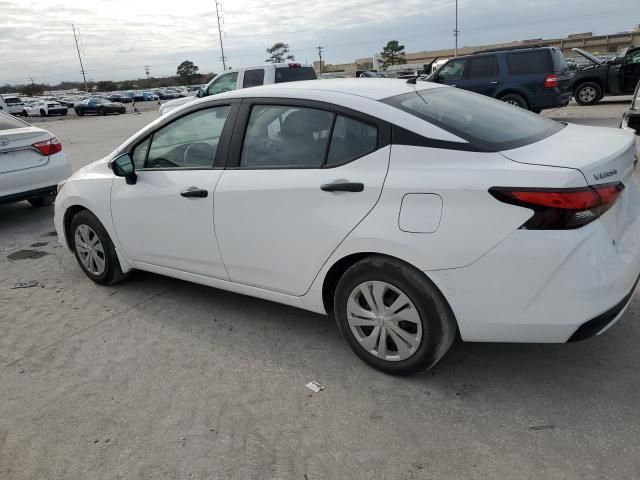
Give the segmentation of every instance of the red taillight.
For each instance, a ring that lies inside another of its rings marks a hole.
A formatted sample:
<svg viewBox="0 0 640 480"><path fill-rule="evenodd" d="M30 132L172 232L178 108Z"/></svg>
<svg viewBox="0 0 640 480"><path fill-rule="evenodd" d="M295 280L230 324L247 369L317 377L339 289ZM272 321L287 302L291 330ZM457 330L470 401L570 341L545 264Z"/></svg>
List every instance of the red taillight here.
<svg viewBox="0 0 640 480"><path fill-rule="evenodd" d="M490 189L490 193L500 201L534 210L534 215L520 228L535 230L575 229L583 226L597 219L615 204L624 188L623 183L616 183L576 189L514 189L497 187Z"/></svg>
<svg viewBox="0 0 640 480"><path fill-rule="evenodd" d="M57 137L53 137L49 140L45 141L36 143L31 146L37 149L43 156L49 156L62 151L62 145L60 141Z"/></svg>
<svg viewBox="0 0 640 480"><path fill-rule="evenodd" d="M557 87L558 85L558 78L555 74L550 74L545 77L544 82L544 87L546 88L550 88Z"/></svg>
<svg viewBox="0 0 640 480"><path fill-rule="evenodd" d="M301 66L301 64L299 63L288 63L288 67L293 68L300 68Z"/></svg>

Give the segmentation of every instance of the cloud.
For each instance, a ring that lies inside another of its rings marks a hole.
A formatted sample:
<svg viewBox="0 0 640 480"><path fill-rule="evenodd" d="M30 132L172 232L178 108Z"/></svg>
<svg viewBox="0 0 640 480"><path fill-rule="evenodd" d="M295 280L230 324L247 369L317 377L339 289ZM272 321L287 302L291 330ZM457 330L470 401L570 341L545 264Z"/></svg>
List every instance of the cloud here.
<svg viewBox="0 0 640 480"><path fill-rule="evenodd" d="M204 72L221 71L220 48L213 0L183 0L179 2L159 2L155 0L29 0L0 0L0 83L25 82L29 77L48 82L80 78L78 60L71 25L78 27L83 62L90 78L98 80L144 77L144 65L151 65L152 75L173 74L178 63L186 58L194 61ZM234 67L262 63L265 57L265 49L277 41L288 42L298 61L316 60L318 44L324 46L326 62L341 63L377 53L388 40L397 39L411 51L447 48L453 45L454 0L325 0L318 2L303 0L221 0L225 34L223 40L229 63ZM631 19L640 12L637 0L617 0L615 6L605 9L595 0L529 0L508 3L501 0L460 0L461 43L470 45L525 38L562 36L577 31L615 32L633 27Z"/></svg>

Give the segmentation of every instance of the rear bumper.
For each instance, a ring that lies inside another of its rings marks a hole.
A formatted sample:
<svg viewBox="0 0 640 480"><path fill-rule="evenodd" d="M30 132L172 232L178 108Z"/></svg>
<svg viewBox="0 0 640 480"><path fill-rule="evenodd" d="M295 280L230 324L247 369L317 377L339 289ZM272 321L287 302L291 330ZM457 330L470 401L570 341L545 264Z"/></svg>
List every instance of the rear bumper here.
<svg viewBox="0 0 640 480"><path fill-rule="evenodd" d="M517 230L475 263L466 268L426 272L447 298L457 319L462 338L467 341L564 343L600 333L620 318L631 298L640 273L640 216L627 227L618 241L614 242L603 223L599 220L579 229L563 231L537 231Z"/></svg>
<svg viewBox="0 0 640 480"><path fill-rule="evenodd" d="M67 179L71 174L71 168L65 156L64 151L50 156L46 164L27 169L3 173L0 173L0 200L4 203L11 201L18 201L40 195L33 194L33 192L54 188L61 182Z"/></svg>
<svg viewBox="0 0 640 480"><path fill-rule="evenodd" d="M543 109L556 108L563 107L568 105L572 97L572 92L570 91L560 93L553 93L538 95L532 98L530 107L537 109Z"/></svg>
<svg viewBox="0 0 640 480"><path fill-rule="evenodd" d="M0 197L0 203L9 203L21 201L30 199L38 197L42 197L53 196L57 194L57 184L52 186L46 187L19 193Z"/></svg>

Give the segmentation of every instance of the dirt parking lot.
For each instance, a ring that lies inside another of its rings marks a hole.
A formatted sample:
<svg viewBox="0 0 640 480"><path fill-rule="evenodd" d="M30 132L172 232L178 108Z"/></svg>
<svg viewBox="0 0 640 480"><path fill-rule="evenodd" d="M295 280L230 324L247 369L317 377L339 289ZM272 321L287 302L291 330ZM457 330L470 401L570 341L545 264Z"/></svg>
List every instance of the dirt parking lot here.
<svg viewBox="0 0 640 480"><path fill-rule="evenodd" d="M125 282L112 287L96 286L83 275L72 254L57 243L52 223L53 207L34 209L25 202L0 206L0 479L300 479L640 479L640 354L640 299L637 293L623 319L605 335L573 345L474 344L458 342L432 372L412 378L394 378L370 369L353 355L330 319L304 311L151 274L135 273ZM34 120L60 137L74 170L102 156L159 115L155 106L138 115ZM616 126L629 101L624 98L592 107L573 106L544 113L555 119L591 125ZM316 394L304 387L311 379L322 383L326 390Z"/></svg>

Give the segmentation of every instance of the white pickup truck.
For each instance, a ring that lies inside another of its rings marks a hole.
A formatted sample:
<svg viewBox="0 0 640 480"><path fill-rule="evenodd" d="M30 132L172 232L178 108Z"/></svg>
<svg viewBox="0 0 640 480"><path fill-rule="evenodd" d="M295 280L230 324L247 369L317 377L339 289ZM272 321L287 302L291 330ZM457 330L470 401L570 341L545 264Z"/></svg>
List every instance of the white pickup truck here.
<svg viewBox="0 0 640 480"><path fill-rule="evenodd" d="M277 83L318 79L313 66L294 62L287 62L240 68L226 71L214 77L209 83L199 90L195 97L180 98L164 103L159 110L162 115L196 99L238 89Z"/></svg>

